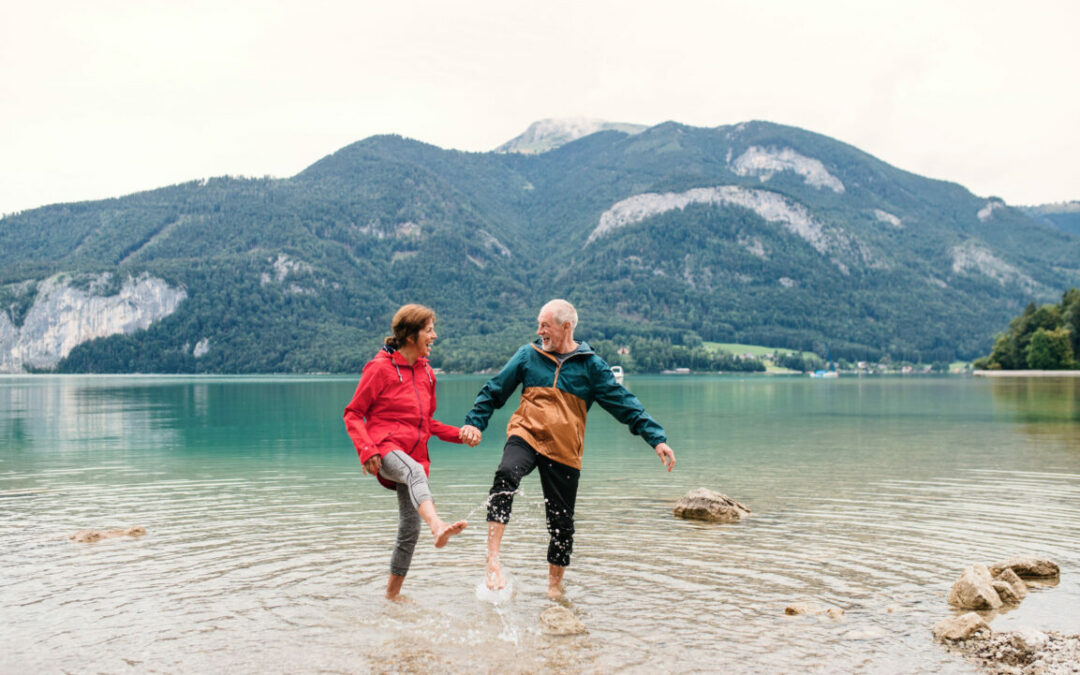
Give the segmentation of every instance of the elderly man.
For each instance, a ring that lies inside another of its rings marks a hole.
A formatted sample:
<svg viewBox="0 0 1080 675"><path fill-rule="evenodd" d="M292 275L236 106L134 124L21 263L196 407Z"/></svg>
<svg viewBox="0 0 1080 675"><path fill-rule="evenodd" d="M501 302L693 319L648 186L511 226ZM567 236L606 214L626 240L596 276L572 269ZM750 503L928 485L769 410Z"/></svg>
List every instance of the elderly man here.
<svg viewBox="0 0 1080 675"><path fill-rule="evenodd" d="M675 465L674 451L667 445L664 429L646 413L640 401L621 385L617 383L607 363L584 342L575 342L573 335L579 317L571 303L557 298L544 305L538 316L538 341L521 347L498 374L484 385L466 418L461 433L465 442L477 441L495 409L502 407L520 383L523 387L520 404L507 425L507 439L488 502L487 586L493 590L506 586L499 559L501 541L510 517L513 495L525 475L538 468L546 505L546 518L550 539L547 558L549 563L549 598L560 598L563 593L562 579L572 553L574 508L582 460L586 413L594 401L652 446L669 472Z"/></svg>

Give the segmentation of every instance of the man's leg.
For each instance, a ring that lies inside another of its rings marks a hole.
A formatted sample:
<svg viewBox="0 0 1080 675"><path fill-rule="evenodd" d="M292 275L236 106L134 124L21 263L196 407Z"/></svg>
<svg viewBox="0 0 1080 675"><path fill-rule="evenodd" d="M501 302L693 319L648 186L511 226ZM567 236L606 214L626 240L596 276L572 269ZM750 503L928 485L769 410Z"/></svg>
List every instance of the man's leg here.
<svg viewBox="0 0 1080 675"><path fill-rule="evenodd" d="M521 479L535 468L538 455L529 445L516 436L512 436L506 442L502 459L495 475L488 501L488 541L485 582L488 588L495 590L505 587L506 582L501 567L500 556L502 538L510 518L513 496L520 484Z"/></svg>
<svg viewBox="0 0 1080 675"><path fill-rule="evenodd" d="M548 597L554 599L562 598L564 592L562 582L565 569L569 564L573 546L574 522L574 511L580 471L542 456L537 459L542 487L545 497L547 525L550 537L547 559L549 563L549 580Z"/></svg>

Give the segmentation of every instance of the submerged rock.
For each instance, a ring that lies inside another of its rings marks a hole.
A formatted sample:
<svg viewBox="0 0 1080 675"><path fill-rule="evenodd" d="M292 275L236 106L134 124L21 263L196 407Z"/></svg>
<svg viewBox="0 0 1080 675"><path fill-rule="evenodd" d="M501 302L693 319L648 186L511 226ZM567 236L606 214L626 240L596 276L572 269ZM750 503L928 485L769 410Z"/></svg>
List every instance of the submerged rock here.
<svg viewBox="0 0 1080 675"><path fill-rule="evenodd" d="M146 528L139 526L134 526L126 529L117 529L104 531L94 530L80 530L69 537L69 539L80 543L92 543L104 539L123 536L140 537L146 534Z"/></svg>
<svg viewBox="0 0 1080 675"><path fill-rule="evenodd" d="M989 626L981 616L975 612L970 612L965 614L944 619L933 626L932 631L935 637L940 640L966 640L977 634L984 633L988 634L992 632Z"/></svg>
<svg viewBox="0 0 1080 675"><path fill-rule="evenodd" d="M1060 575L1060 569L1057 564L1049 560L1030 557L1014 557L998 564L990 566L989 570L995 578L1006 569L1011 569L1018 577L1056 577Z"/></svg>
<svg viewBox="0 0 1080 675"><path fill-rule="evenodd" d="M841 618L844 614L844 610L837 607L829 607L815 603L801 602L796 602L785 607L785 614L790 615L826 615L830 618L837 619Z"/></svg>
<svg viewBox="0 0 1080 675"><path fill-rule="evenodd" d="M985 565L977 564L966 570L954 584L948 595L948 603L963 609L998 609L1004 604L993 584L993 578Z"/></svg>
<svg viewBox="0 0 1080 675"><path fill-rule="evenodd" d="M686 493L676 504L673 510L674 516L686 519L702 520L709 522L736 522L749 515L751 511L745 506L723 494L704 488L699 488Z"/></svg>
<svg viewBox="0 0 1080 675"><path fill-rule="evenodd" d="M582 634L589 632L586 627L568 608L560 606L553 606L541 613L540 620L544 634L560 636Z"/></svg>

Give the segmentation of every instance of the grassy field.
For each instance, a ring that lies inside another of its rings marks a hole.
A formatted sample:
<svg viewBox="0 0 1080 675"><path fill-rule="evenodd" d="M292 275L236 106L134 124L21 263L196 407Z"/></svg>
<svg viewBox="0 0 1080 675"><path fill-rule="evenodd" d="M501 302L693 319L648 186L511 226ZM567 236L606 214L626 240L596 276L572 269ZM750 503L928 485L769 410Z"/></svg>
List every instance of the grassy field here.
<svg viewBox="0 0 1080 675"><path fill-rule="evenodd" d="M703 343L707 349L724 351L739 355L749 353L759 357L766 354L778 353L785 354L800 354L800 351L782 348L777 348L746 344L709 342L707 341Z"/></svg>

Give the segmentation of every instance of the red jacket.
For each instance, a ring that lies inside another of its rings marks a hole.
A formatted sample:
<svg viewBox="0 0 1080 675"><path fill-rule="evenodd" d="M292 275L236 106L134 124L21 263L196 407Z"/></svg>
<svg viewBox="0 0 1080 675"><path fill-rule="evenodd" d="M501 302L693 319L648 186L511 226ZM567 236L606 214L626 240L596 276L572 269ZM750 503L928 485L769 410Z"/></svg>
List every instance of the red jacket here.
<svg viewBox="0 0 1080 675"><path fill-rule="evenodd" d="M439 422L433 416L436 405L436 380L426 358L419 358L412 366L397 352L384 347L365 366L353 399L344 411L345 425L362 463L377 454L382 456L394 450L401 450L422 465L428 474L430 465L427 443L432 434L447 442L460 443L459 428ZM390 489L396 489L395 483L378 475L379 482Z"/></svg>

